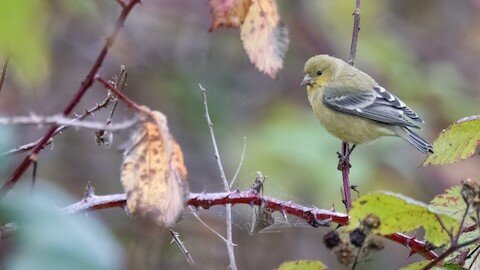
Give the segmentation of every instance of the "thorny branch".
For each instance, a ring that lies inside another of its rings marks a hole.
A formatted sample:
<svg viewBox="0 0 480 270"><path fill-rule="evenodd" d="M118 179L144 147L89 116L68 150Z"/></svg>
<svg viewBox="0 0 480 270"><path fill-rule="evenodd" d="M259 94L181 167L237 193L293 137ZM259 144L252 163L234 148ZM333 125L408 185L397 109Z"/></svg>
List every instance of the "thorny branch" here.
<svg viewBox="0 0 480 270"><path fill-rule="evenodd" d="M124 102L126 106L135 110L140 113L146 114L144 113L148 114L146 109L135 102L122 93L122 91L118 89L110 83L105 80L98 75L95 75L95 80L102 84L106 89L112 92L117 97Z"/></svg>
<svg viewBox="0 0 480 270"><path fill-rule="evenodd" d="M349 176L350 168L350 164L349 160L351 151L348 142L342 142L342 156L345 160L339 162L343 163L343 166L338 165L342 173L342 177L343 189L342 187L343 195L343 199L348 213L352 205L351 188ZM353 66L355 61L358 39L360 27L360 12L361 0L356 0L356 5L354 13L353 12L354 20L351 44L350 51L349 64Z"/></svg>
<svg viewBox="0 0 480 270"><path fill-rule="evenodd" d="M113 132L127 129L138 123L139 119L135 118L118 123L112 124L107 124L98 122L90 121L77 121L78 118L67 118L62 115L44 116L34 115L29 116L0 117L0 125L51 125L75 127L93 129L97 130L99 129L111 131Z"/></svg>
<svg viewBox="0 0 480 270"><path fill-rule="evenodd" d="M208 107L206 92L205 88L200 84L199 85L203 99L205 112L205 116L208 126L211 137L212 145L213 143L214 152L221 178L226 192L230 192L230 186L226 177L223 166L221 158L219 152L213 128L213 124L210 117ZM232 217L231 204L226 204L226 213L227 235L227 243L226 243L229 259L230 265L229 265L232 270L237 270L237 267L235 258L233 238L232 231Z"/></svg>
<svg viewBox="0 0 480 270"><path fill-rule="evenodd" d="M72 122L81 121L92 115L99 110L107 107L112 99L112 95L108 95L100 104L96 104L93 108L87 109L83 114L79 115L76 119L72 120ZM15 148L0 154L0 157L5 156L11 156L31 150L34 147L40 142L42 138L40 138L34 142L26 144L21 146L15 147ZM52 138L68 129L71 125L62 125L56 129L54 133L50 139L45 143L43 147L47 146L54 140Z"/></svg>
<svg viewBox="0 0 480 270"><path fill-rule="evenodd" d="M130 0L126 5L122 6L122 10L117 20L111 35L107 38L103 47L96 59L95 63L93 65L73 97L63 111L63 116L68 116L73 110L93 83L96 75L104 60L107 55L110 48L114 42L119 32L124 25L126 19L135 5L141 1L139 0ZM9 180L3 184L3 185L0 189L0 200L4 198L8 191L12 189L13 187L33 162L38 159L39 152L43 149L45 144L50 140L59 126L57 125L52 125L38 143L33 148L31 152L18 166L12 174Z"/></svg>
<svg viewBox="0 0 480 270"><path fill-rule="evenodd" d="M290 201L284 201L273 198L267 196L263 196L254 190L250 190L242 191L236 190L231 192L211 193L191 193L186 205L198 208L208 209L213 206L217 206L230 204L235 205L235 204L262 205L272 213L277 211L285 215L288 214L303 219L309 224L317 224L323 221L328 221L342 225L347 225L349 221L348 215L342 213L321 209L303 206ZM114 194L101 196L94 195L75 203L60 210L65 213L76 213L116 207L124 208L126 204L126 194ZM412 254L417 253L426 259L432 260L438 257L433 251L429 243L401 233L394 233L385 237L410 249Z"/></svg>
<svg viewBox="0 0 480 270"><path fill-rule="evenodd" d="M183 242L180 240L180 236L179 233L174 231L170 229L170 232L172 236L172 243L175 242L179 248L186 257L187 258L187 262L193 265L195 263L190 253Z"/></svg>
<svg viewBox="0 0 480 270"><path fill-rule="evenodd" d="M103 129L102 129L95 131L96 141L97 139L97 144L103 144L108 147L111 145L113 139L112 134ZM115 81L114 86L119 89L120 92L124 92L123 91L126 85L126 82L128 74L124 65L121 65L120 69L120 73L116 76L116 80ZM119 100L115 98L115 100L112 108L111 108L110 112L106 121L106 125L110 125L112 122L113 116L117 107L118 103ZM107 95L113 95L110 91Z"/></svg>

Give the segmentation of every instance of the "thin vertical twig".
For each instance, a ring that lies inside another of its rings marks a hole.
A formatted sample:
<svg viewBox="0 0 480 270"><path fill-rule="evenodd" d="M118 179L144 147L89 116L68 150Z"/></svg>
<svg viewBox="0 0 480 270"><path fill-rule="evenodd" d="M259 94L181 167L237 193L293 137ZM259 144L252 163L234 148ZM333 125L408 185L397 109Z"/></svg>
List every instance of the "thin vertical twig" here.
<svg viewBox="0 0 480 270"><path fill-rule="evenodd" d="M115 83L115 87L119 90L120 93L122 93L126 85L126 82L128 74L126 70L125 66L122 65L120 69L120 74L119 74ZM112 123L112 119L116 109L118 105L118 99L116 99L108 117L106 123L107 125Z"/></svg>
<svg viewBox="0 0 480 270"><path fill-rule="evenodd" d="M7 70L9 62L9 56L7 56L3 65L2 70L0 77L0 92L2 88L7 74Z"/></svg>
<svg viewBox="0 0 480 270"><path fill-rule="evenodd" d="M239 163L237 167L237 169L230 183L229 187L232 188L237 178L243 164L243 162L246 150L247 143L247 139L245 136L243 139L243 145L242 152Z"/></svg>
<svg viewBox="0 0 480 270"><path fill-rule="evenodd" d="M350 150L348 142L342 142L342 155L347 158L344 163L345 165L341 167L343 188L343 195L346 208L347 212L351 209L352 203L349 174L350 170L349 161L350 157ZM350 55L348 63L353 66L354 66L356 55L358 39L360 28L360 14L361 0L356 0L355 10L353 14L354 18L353 28L352 33L352 37L350 49Z"/></svg>
<svg viewBox="0 0 480 270"><path fill-rule="evenodd" d="M357 46L359 33L360 29L360 14L361 0L356 0L356 4L354 13L353 14L354 18L354 22L353 27L351 44L350 51L350 55L348 63L353 66L354 66L355 61L356 57Z"/></svg>
<svg viewBox="0 0 480 270"><path fill-rule="evenodd" d="M225 191L228 192L230 191L230 187L224 171L223 165L221 159L218 149L211 119L209 113L206 93L206 89L200 84L199 85L203 99L205 112L205 116L208 126L214 150L214 152L221 178L223 182ZM232 217L231 204L225 204L226 212L227 234L227 244L226 244L228 252L230 267L233 270L237 270L237 267L235 257L233 240L232 229Z"/></svg>

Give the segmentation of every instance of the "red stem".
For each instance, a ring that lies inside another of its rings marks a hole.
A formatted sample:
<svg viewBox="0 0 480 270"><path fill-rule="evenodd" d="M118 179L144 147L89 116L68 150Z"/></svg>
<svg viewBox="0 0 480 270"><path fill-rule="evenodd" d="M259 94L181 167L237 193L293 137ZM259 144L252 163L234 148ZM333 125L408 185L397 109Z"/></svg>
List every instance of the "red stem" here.
<svg viewBox="0 0 480 270"><path fill-rule="evenodd" d="M130 108L132 108L141 113L145 113L146 111L145 109L129 98L119 90L111 84L104 80L104 79L97 75L94 80L96 80L102 84L103 86L111 91Z"/></svg>
<svg viewBox="0 0 480 270"><path fill-rule="evenodd" d="M348 213L351 208L352 204L349 175L350 168L349 155L349 144L346 142L342 142L342 154L346 159L344 165L341 169L342 174L343 190L343 195L346 208ZM353 66L355 61L359 34L360 28L360 14L361 0L356 0L355 10L353 14L354 18L350 51L349 64Z"/></svg>
<svg viewBox="0 0 480 270"><path fill-rule="evenodd" d="M349 159L349 144L345 142L342 142L342 155L347 158L345 165L341 167L342 176L343 188L343 195L347 213L350 211L352 204L350 185L349 176L350 167L349 164L350 164Z"/></svg>
<svg viewBox="0 0 480 270"><path fill-rule="evenodd" d="M265 207L273 212L278 211L284 214L292 215L302 219L311 224L316 224L330 221L342 225L347 225L349 221L348 215L330 210L326 210L303 206L290 201L288 202L265 196L262 196L253 190L241 191L236 190L231 192L211 193L191 193L187 201L187 205L199 208L207 209L213 206L232 204L232 205L239 204L260 205L263 201ZM117 207L125 208L126 202L126 194L114 194L102 196L92 195L74 204L62 209L63 212L70 213L82 212ZM431 260L437 258L438 256L427 242L419 240L401 233L394 233L385 237L395 242L410 248L411 254L418 253L426 259Z"/></svg>
<svg viewBox="0 0 480 270"><path fill-rule="evenodd" d="M139 0L131 0L122 10L118 18L112 33L106 40L104 45L94 64L87 75L85 79L81 84L76 93L72 99L63 111L63 116L68 116L73 110L83 96L93 83L95 76L102 64L110 48L115 40L127 17L130 12L137 3L139 3ZM10 178L0 189L0 200L3 199L7 192L12 189L16 183L29 167L33 161L37 161L37 154L42 150L44 145L53 135L58 127L58 125L52 125L41 139L32 150L31 154L26 157L19 165L12 174Z"/></svg>

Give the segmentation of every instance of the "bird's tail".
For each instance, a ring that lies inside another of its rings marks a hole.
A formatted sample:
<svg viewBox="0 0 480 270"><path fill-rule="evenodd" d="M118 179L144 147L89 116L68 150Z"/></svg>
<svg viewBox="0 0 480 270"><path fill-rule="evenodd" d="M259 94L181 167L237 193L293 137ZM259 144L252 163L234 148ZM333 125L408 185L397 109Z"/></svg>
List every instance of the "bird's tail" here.
<svg viewBox="0 0 480 270"><path fill-rule="evenodd" d="M433 153L433 149L432 146L419 135L407 127L401 127L403 128L397 130L397 135L406 140L407 141L421 152L425 154Z"/></svg>

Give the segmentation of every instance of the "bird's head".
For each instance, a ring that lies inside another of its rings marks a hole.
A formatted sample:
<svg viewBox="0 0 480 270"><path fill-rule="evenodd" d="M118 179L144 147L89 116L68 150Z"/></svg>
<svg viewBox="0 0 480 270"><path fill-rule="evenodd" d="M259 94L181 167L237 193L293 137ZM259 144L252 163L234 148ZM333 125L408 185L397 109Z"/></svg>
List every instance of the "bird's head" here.
<svg viewBox="0 0 480 270"><path fill-rule="evenodd" d="M312 57L305 63L304 70L304 78L301 83L302 86L306 85L308 89L313 89L324 86L334 79L340 65L339 59L332 57L328 55L317 55Z"/></svg>

